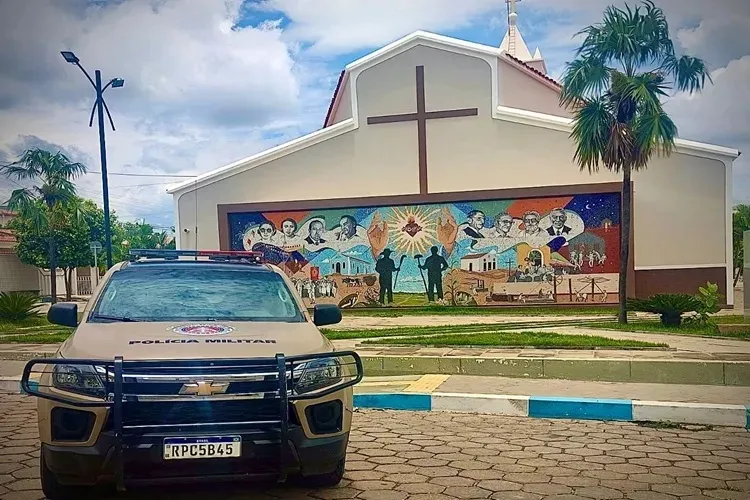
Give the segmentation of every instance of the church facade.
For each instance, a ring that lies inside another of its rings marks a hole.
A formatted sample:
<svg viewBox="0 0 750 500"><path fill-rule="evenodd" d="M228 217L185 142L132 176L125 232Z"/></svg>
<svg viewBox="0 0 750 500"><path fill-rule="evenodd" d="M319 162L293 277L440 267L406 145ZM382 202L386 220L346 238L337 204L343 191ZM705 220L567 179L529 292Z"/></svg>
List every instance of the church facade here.
<svg viewBox="0 0 750 500"><path fill-rule="evenodd" d="M414 306L430 302L475 306L541 303L617 303L619 293L642 297L661 292L693 292L708 281L717 283L731 305L732 242L731 221L732 165L738 150L678 139L673 155L654 159L646 171L634 173L629 291L618 290L622 183L616 174L581 172L574 162L570 114L558 104L559 85L547 76L545 63L538 50L531 56L513 22L500 49L423 32L414 33L348 65L341 75L323 129L206 174L170 189L175 205L178 249L260 250L268 261L284 269L308 304L333 303L343 307Z"/></svg>

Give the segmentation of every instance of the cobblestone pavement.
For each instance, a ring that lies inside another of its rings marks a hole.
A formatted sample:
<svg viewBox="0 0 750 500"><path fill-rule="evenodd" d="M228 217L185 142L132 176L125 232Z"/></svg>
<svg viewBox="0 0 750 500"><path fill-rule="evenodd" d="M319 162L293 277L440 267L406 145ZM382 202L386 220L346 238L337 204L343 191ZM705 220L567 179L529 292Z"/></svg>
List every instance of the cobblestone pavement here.
<svg viewBox="0 0 750 500"><path fill-rule="evenodd" d="M345 479L338 488L312 491L285 485L270 487L255 485L238 486L231 490L214 487L207 489L171 489L128 494L128 498L249 500L254 499L309 499L438 500L480 498L503 499L615 499L650 500L683 498L750 499L750 434L741 429L656 429L625 423L539 420L470 414L358 411L355 417ZM34 500L42 498L38 477L38 449L34 401L28 397L0 394L0 500Z"/></svg>

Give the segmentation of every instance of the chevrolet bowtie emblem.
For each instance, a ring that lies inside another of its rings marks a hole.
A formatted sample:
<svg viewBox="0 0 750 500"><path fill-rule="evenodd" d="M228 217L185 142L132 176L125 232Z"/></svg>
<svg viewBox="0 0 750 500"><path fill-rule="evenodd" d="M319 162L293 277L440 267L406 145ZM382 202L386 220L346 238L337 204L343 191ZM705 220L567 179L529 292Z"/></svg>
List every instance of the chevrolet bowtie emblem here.
<svg viewBox="0 0 750 500"><path fill-rule="evenodd" d="M189 395L208 396L216 394L222 394L226 392L229 386L229 383L215 383L212 381L200 381L193 383L188 383L183 385L179 393L185 395Z"/></svg>

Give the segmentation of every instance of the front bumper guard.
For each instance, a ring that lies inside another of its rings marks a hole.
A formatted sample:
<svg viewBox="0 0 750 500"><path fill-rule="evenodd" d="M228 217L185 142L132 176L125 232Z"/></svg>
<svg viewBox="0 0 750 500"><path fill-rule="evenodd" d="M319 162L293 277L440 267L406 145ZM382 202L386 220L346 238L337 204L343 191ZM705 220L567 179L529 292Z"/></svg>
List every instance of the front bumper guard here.
<svg viewBox="0 0 750 500"><path fill-rule="evenodd" d="M230 429L234 432L263 430L277 438L279 444L278 463L278 480L283 481L287 477L290 417L288 404L293 401L319 399L361 382L363 375L362 359L353 351L336 352L296 356L277 355L273 358L132 361L117 357L110 361L86 359L42 358L29 361L24 369L20 387L29 395L80 408L108 408L114 437L115 486L123 492L127 484L143 482L127 475L124 456L130 444L137 446L139 437L154 436L188 426L192 435L204 429ZM250 415L242 420L181 423L156 422L149 424L130 422L127 409L138 402L161 403L196 401L211 401L262 399L276 410L257 419ZM101 393L90 389L84 393L76 392L55 382L54 369L60 366L93 368L101 383ZM335 359L335 366L315 366L317 361ZM306 387L299 386L306 377L316 382Z"/></svg>

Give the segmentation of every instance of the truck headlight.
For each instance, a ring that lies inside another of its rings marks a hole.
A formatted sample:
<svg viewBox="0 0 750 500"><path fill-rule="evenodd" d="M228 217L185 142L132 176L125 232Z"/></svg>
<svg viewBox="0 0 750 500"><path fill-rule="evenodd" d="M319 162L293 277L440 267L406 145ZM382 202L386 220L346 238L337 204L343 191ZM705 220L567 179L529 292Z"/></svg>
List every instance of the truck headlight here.
<svg viewBox="0 0 750 500"><path fill-rule="evenodd" d="M342 379L342 371L340 362L335 358L322 358L305 362L295 367L293 371L294 387L294 392L298 394L308 393L338 384Z"/></svg>
<svg viewBox="0 0 750 500"><path fill-rule="evenodd" d="M106 397L105 388L101 376L105 374L104 368L87 365L68 365L60 364L54 366L52 374L52 384L55 388L66 391L93 397L102 398Z"/></svg>

